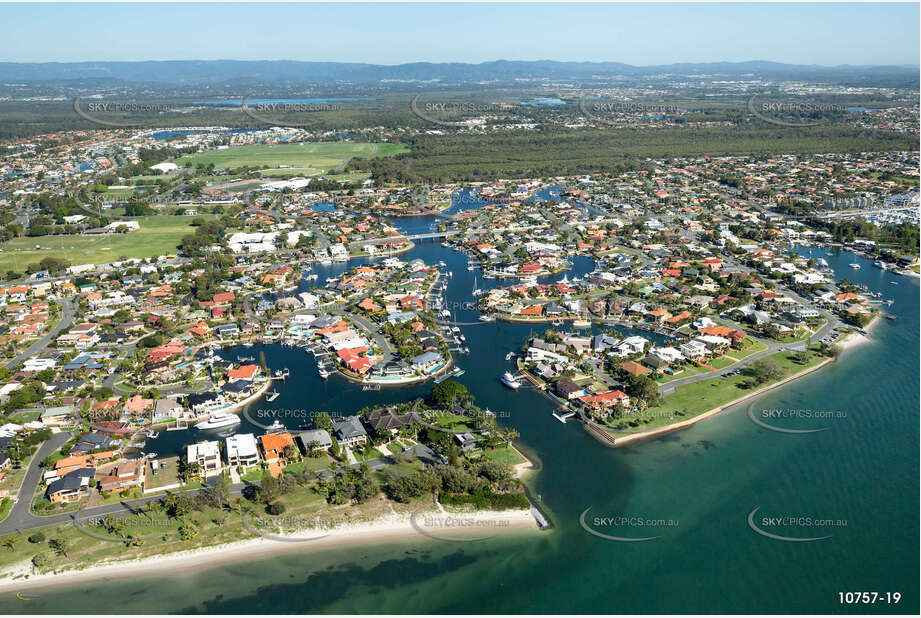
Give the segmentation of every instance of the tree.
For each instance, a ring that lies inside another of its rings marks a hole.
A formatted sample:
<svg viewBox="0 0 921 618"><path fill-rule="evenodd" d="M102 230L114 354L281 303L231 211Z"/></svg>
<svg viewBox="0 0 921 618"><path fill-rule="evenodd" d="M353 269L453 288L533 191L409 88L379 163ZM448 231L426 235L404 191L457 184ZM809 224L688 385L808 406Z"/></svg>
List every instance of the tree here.
<svg viewBox="0 0 921 618"><path fill-rule="evenodd" d="M776 362L771 359L760 359L742 371L752 377L757 384L762 384L769 381L778 379L783 376L783 371Z"/></svg>
<svg viewBox="0 0 921 618"><path fill-rule="evenodd" d="M68 542L65 538L61 537L57 537L49 540L49 547L57 554L62 556L67 557Z"/></svg>
<svg viewBox="0 0 921 618"><path fill-rule="evenodd" d="M270 503L266 507L266 512L271 515L275 516L283 514L286 510L285 504L279 501Z"/></svg>
<svg viewBox="0 0 921 618"><path fill-rule="evenodd" d="M7 548L9 552L15 551L17 541L16 537L12 536L7 536L3 542L3 546Z"/></svg>
<svg viewBox="0 0 921 618"><path fill-rule="evenodd" d="M331 418L329 414L325 412L321 412L314 417L312 425L314 429L325 429L331 436L334 430Z"/></svg>
<svg viewBox="0 0 921 618"><path fill-rule="evenodd" d="M434 386L430 393L430 398L433 403L444 409L449 408L459 402L472 399L466 387L462 384L453 380L448 380Z"/></svg>
<svg viewBox="0 0 921 618"><path fill-rule="evenodd" d="M198 535L199 531L198 527L192 522L181 525L178 530L179 534L181 540L190 540L194 538Z"/></svg>

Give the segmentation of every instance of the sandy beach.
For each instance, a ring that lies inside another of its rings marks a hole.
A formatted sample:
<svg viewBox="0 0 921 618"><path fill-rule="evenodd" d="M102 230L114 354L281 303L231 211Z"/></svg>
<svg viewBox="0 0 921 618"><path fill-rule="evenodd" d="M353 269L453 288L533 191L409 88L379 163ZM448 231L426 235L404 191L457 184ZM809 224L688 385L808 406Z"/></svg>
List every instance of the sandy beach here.
<svg viewBox="0 0 921 618"><path fill-rule="evenodd" d="M259 538L132 560L114 561L80 570L70 570L53 573L36 574L29 560L18 564L0 574L0 593L10 593L49 587L72 586L85 582L95 583L140 577L176 575L185 571L231 563L256 560L292 551L301 553L385 542L422 540L429 538L458 543L464 537L481 538L512 531L539 531L536 520L529 510L458 512L438 510L433 507L412 517L408 515L395 515L372 522L344 526L331 530L314 530L279 536L284 538Z"/></svg>

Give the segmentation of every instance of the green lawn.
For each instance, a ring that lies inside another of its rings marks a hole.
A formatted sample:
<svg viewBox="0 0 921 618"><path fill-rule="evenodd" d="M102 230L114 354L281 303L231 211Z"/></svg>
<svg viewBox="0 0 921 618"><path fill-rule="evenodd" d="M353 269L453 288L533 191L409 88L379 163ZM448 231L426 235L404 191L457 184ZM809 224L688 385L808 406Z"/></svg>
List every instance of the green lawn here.
<svg viewBox="0 0 921 618"><path fill-rule="evenodd" d="M766 349L767 345L762 342L750 338L746 338L743 342L743 349L729 349L727 352L728 355L740 360L752 354Z"/></svg>
<svg viewBox="0 0 921 618"><path fill-rule="evenodd" d="M646 415L649 420L636 429L652 429L691 418L743 396L750 391L740 386L747 378L744 374L726 378L717 377L678 387L674 393L664 398L661 405L648 408ZM793 356L785 351L766 357L775 361L783 372L783 377L761 385L766 386L820 363L826 358L813 352L805 365L796 364ZM675 412L686 412L684 415L675 415ZM612 431L613 435L618 435L616 431Z"/></svg>
<svg viewBox="0 0 921 618"><path fill-rule="evenodd" d="M123 234L51 236L19 238L0 244L0 270L12 269L23 272L28 264L40 262L45 256L66 259L74 265L117 261L120 257L143 258L175 252L183 236L194 233L194 227L190 224L196 217L161 215L155 215L136 219L140 224L140 230ZM197 217L207 219L210 215L200 215ZM33 249L37 245L41 246L39 250Z"/></svg>
<svg viewBox="0 0 921 618"><path fill-rule="evenodd" d="M4 497L0 503L0 522L4 521L8 515L12 508L14 503L12 499L8 497Z"/></svg>
<svg viewBox="0 0 921 618"><path fill-rule="evenodd" d="M368 158L390 156L407 151L406 147L400 144L380 143L323 142L306 144L251 145L235 146L222 150L215 150L179 158L175 163L187 167L214 164L215 168L231 169L247 166L251 167L275 169L282 165L312 168L325 171L332 170L350 157Z"/></svg>
<svg viewBox="0 0 921 618"><path fill-rule="evenodd" d="M486 459L514 466L528 461L519 452L510 446L505 446L505 447L484 451L484 455Z"/></svg>
<svg viewBox="0 0 921 618"><path fill-rule="evenodd" d="M729 366L733 364L738 361L723 356L706 362L708 364L717 369L721 369Z"/></svg>

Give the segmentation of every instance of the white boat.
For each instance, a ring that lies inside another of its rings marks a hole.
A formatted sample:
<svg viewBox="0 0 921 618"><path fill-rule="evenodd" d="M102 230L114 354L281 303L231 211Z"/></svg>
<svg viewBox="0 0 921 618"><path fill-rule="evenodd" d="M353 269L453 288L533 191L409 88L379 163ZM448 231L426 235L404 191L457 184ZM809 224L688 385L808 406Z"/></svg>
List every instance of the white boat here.
<svg viewBox="0 0 921 618"><path fill-rule="evenodd" d="M505 372L500 380L503 384L509 388L514 389L518 389L520 386L520 384L515 376L514 376L509 372Z"/></svg>
<svg viewBox="0 0 921 618"><path fill-rule="evenodd" d="M886 270L887 268L886 264L881 261L876 261L873 265L881 269Z"/></svg>
<svg viewBox="0 0 921 618"><path fill-rule="evenodd" d="M317 370L319 374L322 379L326 379L329 377L330 373L329 371L322 367Z"/></svg>
<svg viewBox="0 0 921 618"><path fill-rule="evenodd" d="M858 264L856 263L852 263L848 265L853 269L857 270L861 268L862 267Z"/></svg>
<svg viewBox="0 0 921 618"><path fill-rule="evenodd" d="M328 258L324 258L320 260L320 264L326 266L330 265L332 264L332 260Z"/></svg>
<svg viewBox="0 0 921 618"><path fill-rule="evenodd" d="M276 419L271 425L266 428L266 433L279 433L283 432L288 429Z"/></svg>
<svg viewBox="0 0 921 618"><path fill-rule="evenodd" d="M148 437L150 439L155 439L159 436L159 432L154 431L150 433Z"/></svg>
<svg viewBox="0 0 921 618"><path fill-rule="evenodd" d="M242 345L245 347L250 348L248 347L253 347L254 345L252 341L245 341Z"/></svg>
<svg viewBox="0 0 921 618"><path fill-rule="evenodd" d="M271 391L266 397L266 401L271 402L275 400L281 394L276 391Z"/></svg>
<svg viewBox="0 0 921 618"><path fill-rule="evenodd" d="M496 320L495 316L485 314L478 317L479 321L484 322L492 322Z"/></svg>
<svg viewBox="0 0 921 618"><path fill-rule="evenodd" d="M229 413L221 413L210 416L208 420L195 425L195 429L203 430L216 429L230 426L238 424L241 422L240 418L237 414Z"/></svg>
<svg viewBox="0 0 921 618"><path fill-rule="evenodd" d="M510 360L515 356L515 352L510 351L506 356L505 359L506 361Z"/></svg>
<svg viewBox="0 0 921 618"><path fill-rule="evenodd" d="M589 320L579 319L581 320L576 320L572 323L575 328L587 328L591 327L591 323Z"/></svg>

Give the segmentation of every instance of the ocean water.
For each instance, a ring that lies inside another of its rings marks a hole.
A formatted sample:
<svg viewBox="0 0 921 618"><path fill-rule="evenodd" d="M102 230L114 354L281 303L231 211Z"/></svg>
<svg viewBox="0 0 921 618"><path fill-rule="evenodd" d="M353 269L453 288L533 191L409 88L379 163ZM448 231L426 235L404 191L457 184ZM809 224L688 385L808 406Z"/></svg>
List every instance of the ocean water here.
<svg viewBox="0 0 921 618"><path fill-rule="evenodd" d="M486 323L463 326L472 353L457 362L467 373L461 378L482 405L500 413L500 420L521 432L520 447L541 466L528 484L549 512L555 527L547 532L512 533L473 543L449 543L426 538L317 552L295 553L163 578L144 578L41 591L34 601L19 601L13 594L0 599L0 612L111 613L283 613L308 612L421 613L894 613L918 613L918 432L919 428L918 279L885 273L851 254L812 248L813 256L825 256L838 274L896 301L885 310L898 319L877 321L870 342L847 351L837 362L753 401L757 408L843 411L842 417L808 423L830 428L814 434L786 434L767 430L750 421L748 401L683 431L621 449L606 449L575 424L556 421L550 401L529 388L509 392L496 379L508 366L504 353L518 349L530 330L527 325ZM271 366L289 366L293 374L273 405L351 411L369 405L410 399L427 391L427 386L367 393L333 378L325 384L316 378L312 358L297 350L274 348L267 354ZM443 259L455 273L448 288L448 299L468 299L475 274L465 270L466 257L434 244L423 244L410 253L431 262ZM899 605L841 605L839 591L900 592ZM749 514L760 506L755 525L780 536L829 538L813 542L783 542L757 534L748 524ZM761 517L789 517L834 520L836 526L774 525ZM654 540L626 542L608 540L589 533L579 522L585 510L586 527L606 535ZM855 260L864 268L853 272L847 265ZM608 518L631 518L615 527ZM455 318L475 323L474 313Z"/></svg>

